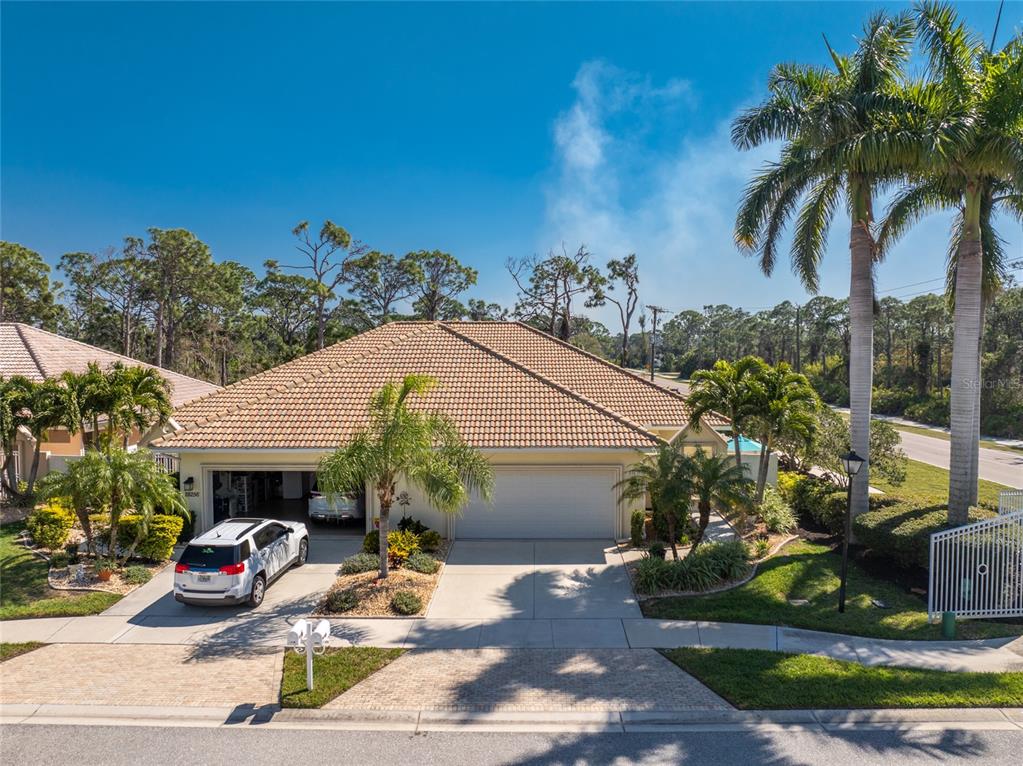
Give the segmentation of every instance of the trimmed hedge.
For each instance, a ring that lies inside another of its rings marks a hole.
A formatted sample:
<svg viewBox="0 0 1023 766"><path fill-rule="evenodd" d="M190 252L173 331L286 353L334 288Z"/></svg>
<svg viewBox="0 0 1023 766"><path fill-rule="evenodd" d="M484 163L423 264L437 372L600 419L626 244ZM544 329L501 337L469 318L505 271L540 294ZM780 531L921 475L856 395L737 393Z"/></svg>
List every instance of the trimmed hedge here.
<svg viewBox="0 0 1023 766"><path fill-rule="evenodd" d="M879 554L892 559L904 567L917 566L927 568L929 564L929 542L931 534L953 527L947 521L947 505L934 503L927 499L891 496L872 502L872 510L853 519L853 532L857 542ZM970 510L970 521L978 521L996 515L984 509L974 508Z"/></svg>
<svg viewBox="0 0 1023 766"><path fill-rule="evenodd" d="M157 561L169 560L185 522L181 517L154 513L150 518L147 531L135 550L134 557ZM128 550L138 535L142 517L138 514L125 514L119 519L117 538L118 548L123 552ZM102 544L109 539L109 514L91 514L90 518L94 532L94 538Z"/></svg>
<svg viewBox="0 0 1023 766"><path fill-rule="evenodd" d="M52 500L44 504L36 507L29 515L26 520L26 525L34 541L38 545L51 551L59 550L66 544L76 519L74 512L58 500Z"/></svg>

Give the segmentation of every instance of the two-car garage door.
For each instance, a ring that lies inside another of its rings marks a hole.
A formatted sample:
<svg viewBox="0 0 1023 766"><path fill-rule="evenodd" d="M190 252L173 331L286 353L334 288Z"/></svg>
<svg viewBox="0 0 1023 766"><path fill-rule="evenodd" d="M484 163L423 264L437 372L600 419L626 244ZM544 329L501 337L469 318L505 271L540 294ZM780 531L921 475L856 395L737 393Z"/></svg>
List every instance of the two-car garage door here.
<svg viewBox="0 0 1023 766"><path fill-rule="evenodd" d="M454 536L461 539L508 538L614 538L616 531L617 502L618 492L614 486L618 476L618 470L602 467L531 467L495 468L493 500L490 504L475 499L454 522Z"/></svg>

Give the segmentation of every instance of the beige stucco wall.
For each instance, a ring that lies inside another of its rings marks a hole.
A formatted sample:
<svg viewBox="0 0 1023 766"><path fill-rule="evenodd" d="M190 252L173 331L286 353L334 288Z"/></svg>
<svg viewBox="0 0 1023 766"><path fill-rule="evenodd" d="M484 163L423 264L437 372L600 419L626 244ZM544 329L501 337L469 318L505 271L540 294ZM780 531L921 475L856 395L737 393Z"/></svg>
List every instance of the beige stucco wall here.
<svg viewBox="0 0 1023 766"><path fill-rule="evenodd" d="M194 479L193 490L185 492L189 507L195 515L197 532L212 525L212 470L250 470L313 471L326 451L282 450L274 451L235 450L219 452L180 452L180 476L183 484L190 477ZM494 466L546 465L551 466L608 466L617 469L622 478L631 465L643 458L642 454L635 450L580 449L574 450L509 450L483 451ZM447 535L450 529L448 522L439 512L432 510L417 492L400 484L398 491L408 491L411 499L408 512L429 526ZM702 446L719 452L724 449L723 440L707 427L698 432L687 431L679 436L685 445ZM617 536L624 537L628 533L630 513L634 510L643 508L643 501L618 501ZM372 528L373 519L379 514L379 503L373 492L367 491L367 531ZM402 516L402 507L395 505L392 509L392 517L395 521Z"/></svg>

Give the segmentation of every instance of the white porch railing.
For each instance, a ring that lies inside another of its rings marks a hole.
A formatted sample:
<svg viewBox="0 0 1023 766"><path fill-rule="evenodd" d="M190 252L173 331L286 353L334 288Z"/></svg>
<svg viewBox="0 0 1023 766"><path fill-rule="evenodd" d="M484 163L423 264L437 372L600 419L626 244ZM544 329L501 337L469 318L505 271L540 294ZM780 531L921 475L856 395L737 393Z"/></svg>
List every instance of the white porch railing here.
<svg viewBox="0 0 1023 766"><path fill-rule="evenodd" d="M170 474L179 471L179 457L175 454L155 452L152 455L153 460L159 465L164 472Z"/></svg>
<svg viewBox="0 0 1023 766"><path fill-rule="evenodd" d="M1015 617L1023 615L1023 507L1014 511L1023 494L1011 491L1001 493L998 517L931 534L928 600L929 619L938 621L943 613L950 612L961 618L975 618Z"/></svg>

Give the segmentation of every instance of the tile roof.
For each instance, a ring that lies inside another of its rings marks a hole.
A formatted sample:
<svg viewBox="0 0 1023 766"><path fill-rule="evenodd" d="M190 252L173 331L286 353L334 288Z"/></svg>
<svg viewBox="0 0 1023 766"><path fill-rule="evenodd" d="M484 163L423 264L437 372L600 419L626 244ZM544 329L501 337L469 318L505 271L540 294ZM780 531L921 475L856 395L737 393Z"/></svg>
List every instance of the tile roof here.
<svg viewBox="0 0 1023 766"><path fill-rule="evenodd" d="M89 363L95 362L105 369L117 361L132 366L142 366L157 369L170 384L172 404L176 407L221 389L217 385L151 365L28 325L14 322L0 323L0 376L22 375L34 381L55 377L67 370L78 373L85 372Z"/></svg>
<svg viewBox="0 0 1023 766"><path fill-rule="evenodd" d="M684 425L689 416L683 398L517 323L433 322L393 322L236 383L178 409L172 418L181 429L153 443L162 449L242 449L333 448L367 424L366 410L370 396L384 384L414 372L437 378L439 385L415 405L449 415L465 439L478 448L639 448L652 446L657 440L646 428L655 425ZM545 346L545 351L530 356L531 345Z"/></svg>

